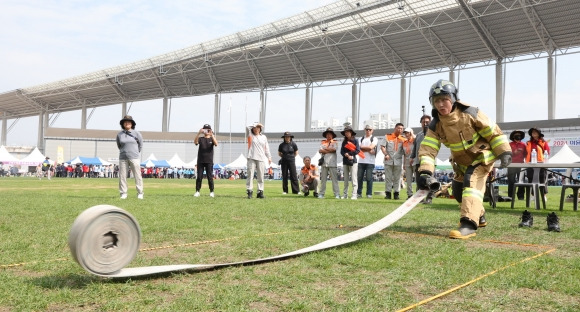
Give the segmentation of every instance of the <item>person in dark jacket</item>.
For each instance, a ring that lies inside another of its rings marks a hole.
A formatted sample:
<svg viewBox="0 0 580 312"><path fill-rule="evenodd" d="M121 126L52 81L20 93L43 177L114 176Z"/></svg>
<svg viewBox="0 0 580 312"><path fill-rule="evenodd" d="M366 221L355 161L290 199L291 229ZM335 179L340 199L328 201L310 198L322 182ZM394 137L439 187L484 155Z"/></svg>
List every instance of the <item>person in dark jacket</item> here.
<svg viewBox="0 0 580 312"><path fill-rule="evenodd" d="M351 199L356 200L357 199L358 179L358 172L357 155L359 155L360 150L360 146L358 141L355 137L356 134L350 126L346 126L341 133L344 137L341 147L340 153L343 157L343 166L344 180L343 197L344 199L348 198L349 180L351 180L353 188Z"/></svg>
<svg viewBox="0 0 580 312"><path fill-rule="evenodd" d="M290 132L286 131L281 138L285 139L278 147L278 155L281 157L280 162L281 167L282 179L283 194L288 194L288 181L290 177L290 179L292 194L299 194L299 188L295 160L296 155L298 155L298 148L295 142L292 140L294 137Z"/></svg>

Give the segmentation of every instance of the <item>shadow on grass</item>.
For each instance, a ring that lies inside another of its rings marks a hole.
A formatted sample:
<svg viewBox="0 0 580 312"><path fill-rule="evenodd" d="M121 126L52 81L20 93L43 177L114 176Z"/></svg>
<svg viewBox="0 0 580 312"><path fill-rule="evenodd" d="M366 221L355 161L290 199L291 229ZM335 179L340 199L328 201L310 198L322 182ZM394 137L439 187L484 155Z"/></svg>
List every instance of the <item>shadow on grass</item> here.
<svg viewBox="0 0 580 312"><path fill-rule="evenodd" d="M31 284L40 287L48 289L81 289L86 288L89 284L98 283L104 280L95 276L80 274L56 274L58 275L53 275L36 278L31 279Z"/></svg>

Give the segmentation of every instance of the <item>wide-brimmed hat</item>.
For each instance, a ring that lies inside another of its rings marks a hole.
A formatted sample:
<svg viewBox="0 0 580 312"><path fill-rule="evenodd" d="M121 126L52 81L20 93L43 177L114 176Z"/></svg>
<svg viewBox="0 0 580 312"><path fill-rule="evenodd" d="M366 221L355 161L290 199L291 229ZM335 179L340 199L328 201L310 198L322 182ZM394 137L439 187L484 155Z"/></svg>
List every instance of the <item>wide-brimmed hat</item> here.
<svg viewBox="0 0 580 312"><path fill-rule="evenodd" d="M367 130L371 130L374 128L370 125L366 125L364 129Z"/></svg>
<svg viewBox="0 0 580 312"><path fill-rule="evenodd" d="M520 134L521 136L520 140L523 140L525 137L525 132L524 132L520 130L516 130L512 132L511 131L509 138L512 142L513 141L516 134Z"/></svg>
<svg viewBox="0 0 580 312"><path fill-rule="evenodd" d="M211 130L211 126L208 124L204 124L203 127L203 129L207 129Z"/></svg>
<svg viewBox="0 0 580 312"><path fill-rule="evenodd" d="M529 134L531 138L532 137L532 133L534 130L538 132L539 133L539 137L544 137L544 135L539 128L535 127L533 127L529 129L528 134Z"/></svg>
<svg viewBox="0 0 580 312"><path fill-rule="evenodd" d="M410 132L408 133L414 134L414 132L412 128L408 127L404 129L403 133Z"/></svg>
<svg viewBox="0 0 580 312"><path fill-rule="evenodd" d="M331 133L333 136L333 138L336 138L337 135L336 135L331 127L328 127L322 134L323 137L326 138L326 134L329 133Z"/></svg>
<svg viewBox="0 0 580 312"><path fill-rule="evenodd" d="M281 138L288 137L286 136L293 138L295 137L289 132L287 131L285 132L284 133L282 137L281 135Z"/></svg>
<svg viewBox="0 0 580 312"><path fill-rule="evenodd" d="M122 128L125 121L130 121L132 124L132 129L135 129L136 123L130 115L126 115L120 120L120 124Z"/></svg>
<svg viewBox="0 0 580 312"><path fill-rule="evenodd" d="M345 126L344 130L340 132L341 134L341 135L345 136L345 132L348 131L350 131L354 137L356 135L356 131L355 133L351 126Z"/></svg>

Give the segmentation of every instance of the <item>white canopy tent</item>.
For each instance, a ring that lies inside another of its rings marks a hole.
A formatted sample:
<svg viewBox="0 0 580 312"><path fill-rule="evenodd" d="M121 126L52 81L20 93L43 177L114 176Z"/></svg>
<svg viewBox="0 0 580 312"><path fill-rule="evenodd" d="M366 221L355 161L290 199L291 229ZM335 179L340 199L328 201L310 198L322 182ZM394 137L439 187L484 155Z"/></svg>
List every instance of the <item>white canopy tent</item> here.
<svg viewBox="0 0 580 312"><path fill-rule="evenodd" d="M172 167L176 167L180 168L182 167L186 167L186 163L179 157L177 153L175 153L175 154L168 162L171 166Z"/></svg>
<svg viewBox="0 0 580 312"><path fill-rule="evenodd" d="M0 146L0 162L2 162L4 164L19 164L20 162L20 160L8 152L4 145Z"/></svg>
<svg viewBox="0 0 580 312"><path fill-rule="evenodd" d="M151 160L158 160L154 154L152 152L146 159L146 161Z"/></svg>
<svg viewBox="0 0 580 312"><path fill-rule="evenodd" d="M197 158L194 159L190 162L184 164L184 168L195 168L197 164Z"/></svg>
<svg viewBox="0 0 580 312"><path fill-rule="evenodd" d="M580 156L579 156L573 152L567 144L564 144L564 145L556 154L551 157L549 157L548 162L555 163L575 163L580 162Z"/></svg>
<svg viewBox="0 0 580 312"><path fill-rule="evenodd" d="M39 150L36 146L33 151L28 155L19 161L20 164L23 165L35 166L43 162L46 158Z"/></svg>
<svg viewBox="0 0 580 312"><path fill-rule="evenodd" d="M226 165L225 168L230 169L246 169L247 165L247 158L242 154L240 154L237 159L236 159L232 162L231 163Z"/></svg>

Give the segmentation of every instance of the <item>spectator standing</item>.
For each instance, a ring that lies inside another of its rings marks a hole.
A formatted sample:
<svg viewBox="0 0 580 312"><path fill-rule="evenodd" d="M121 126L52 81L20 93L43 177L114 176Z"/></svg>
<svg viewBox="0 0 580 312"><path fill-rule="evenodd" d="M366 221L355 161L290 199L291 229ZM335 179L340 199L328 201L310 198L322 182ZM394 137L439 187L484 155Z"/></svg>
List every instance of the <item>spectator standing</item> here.
<svg viewBox="0 0 580 312"><path fill-rule="evenodd" d="M509 143L512 151L512 163L524 163L527 156L526 144L521 141L525 138L525 133L520 130L515 130L510 134L509 138L511 142ZM514 184L519 180L521 172L521 168L507 168L508 192L508 196L513 198L515 189ZM524 200L525 187L519 186L517 192L517 196L518 200Z"/></svg>
<svg viewBox="0 0 580 312"><path fill-rule="evenodd" d="M351 200L357 200L358 178L357 170L358 172L357 156L360 151L359 141L355 138L356 134L350 126L346 126L342 132L340 133L345 137L341 145L340 153L343 158L343 166L344 180L343 197L344 199L348 198L349 180L351 180L353 187Z"/></svg>
<svg viewBox="0 0 580 312"><path fill-rule="evenodd" d="M304 166L302 167L299 178L302 186L302 191L305 197L309 195L311 190L313 191L313 195L315 198L318 197L318 193L319 177L319 172L317 166L311 163L311 159L309 156L305 156L303 159Z"/></svg>
<svg viewBox="0 0 580 312"><path fill-rule="evenodd" d="M340 199L338 180L337 159L337 142L335 141L336 135L332 128L328 127L321 135L326 139L321 142L319 152L321 155L321 159L318 166L321 167L321 184L319 188L319 199L323 199L325 194L327 180L329 173L332 182L332 186L335 198Z"/></svg>
<svg viewBox="0 0 580 312"><path fill-rule="evenodd" d="M267 160L269 166L272 161L267 138L263 133L263 125L259 123L255 123L247 127L248 132L248 148L247 165L248 175L246 180L247 198L251 200L253 193L253 181L254 173L257 173L257 179L258 189L256 197L261 199L265 198L263 193L264 191L264 181L265 161Z"/></svg>
<svg viewBox="0 0 580 312"><path fill-rule="evenodd" d="M531 155L532 157L532 151L536 150L537 163L542 163L545 161L544 156L545 151L549 156L550 152L550 148L548 142L543 139L544 135L539 128L535 127L531 127L528 131L530 138L526 144L526 162L532 162ZM527 178L529 183L531 183L533 179L534 168L527 168L526 171ZM541 168L539 174L539 181L545 182L547 175L546 176L547 171L545 168ZM540 192L546 199L548 191L547 187L543 186L545 187L540 187ZM536 196L538 194L533 194Z"/></svg>
<svg viewBox="0 0 580 312"><path fill-rule="evenodd" d="M394 191L393 195L393 199L399 199L399 195L401 184L401 179L403 160L403 155L401 152L402 145L405 140L405 138L401 135L405 126L401 123L397 123L393 133L385 135L385 144L381 146L381 150L385 156L384 155L385 187L385 199L391 199L391 192Z"/></svg>
<svg viewBox="0 0 580 312"><path fill-rule="evenodd" d="M280 158L281 156L280 163L281 167L282 179L283 194L288 194L288 180L290 177L291 189L293 194L298 194L299 190L297 174L295 160L296 155L298 155L298 148L295 142L292 140L294 137L290 132L286 131L281 138L283 138L283 142L279 145L278 150L278 154Z"/></svg>
<svg viewBox="0 0 580 312"><path fill-rule="evenodd" d="M461 211L459 228L450 232L448 237L456 239L465 239L475 236L477 228L487 225L483 204L486 182L496 160L500 159L502 168L507 167L511 162L511 149L506 136L502 133L500 128L495 124L480 110L460 101L457 96L457 90L453 83L445 80L439 80L431 86L429 93L429 99L433 108L432 114L433 118L426 135L421 144L419 152L420 162L418 184L421 189L429 189L428 183L433 177L435 166L435 159L442 144L451 149L451 157L454 173L454 178L452 182L452 191L455 198L460 204Z"/></svg>
<svg viewBox="0 0 580 312"><path fill-rule="evenodd" d="M194 144L197 146L199 145L197 161L197 167L202 173L205 169L210 192L209 196L213 198L215 196L214 191L213 171L214 157L214 147L218 145L217 140L209 124L205 124L198 132L194 140ZM199 198L203 179L203 175L199 175L196 179L196 190L194 196ZM180 174L178 170L179 177L183 174L182 168Z"/></svg>
<svg viewBox="0 0 580 312"><path fill-rule="evenodd" d="M43 175L46 174L48 180L52 179L51 178L51 167L52 167L49 159L51 158L47 157L46 157L42 164L42 169Z"/></svg>
<svg viewBox="0 0 580 312"><path fill-rule="evenodd" d="M403 131L403 135L404 135L406 139L403 143L402 147L403 157L403 169L405 176L407 195L409 199L413 194L412 183L413 183L414 169L412 165L411 156L413 148L415 136L412 128L408 127Z"/></svg>
<svg viewBox="0 0 580 312"><path fill-rule="evenodd" d="M357 192L357 197L362 197L363 182L366 181L367 185L366 194L367 198L372 198L373 186L374 176L373 178L373 173L375 166L376 153L379 139L373 136L373 127L366 124L364 136L360 137L359 142L360 150L364 153L364 157L358 157L357 185L358 183Z"/></svg>
<svg viewBox="0 0 580 312"><path fill-rule="evenodd" d="M127 199L127 176L129 168L132 171L135 178L136 189L138 194L138 199L143 199L143 182L140 167L140 155L143 145L143 139L140 133L135 130L136 123L130 115L126 115L120 121L120 125L123 130L117 134L116 141L119 151L119 190L121 195L121 199Z"/></svg>

